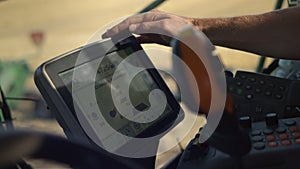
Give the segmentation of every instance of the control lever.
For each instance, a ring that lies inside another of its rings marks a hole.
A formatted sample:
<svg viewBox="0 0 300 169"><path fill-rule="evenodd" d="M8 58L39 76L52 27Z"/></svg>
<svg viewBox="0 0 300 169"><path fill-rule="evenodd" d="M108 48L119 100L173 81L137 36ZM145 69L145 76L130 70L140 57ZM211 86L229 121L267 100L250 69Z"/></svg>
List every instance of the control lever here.
<svg viewBox="0 0 300 169"><path fill-rule="evenodd" d="M241 128L238 122L238 121L237 117L235 113L232 113L224 112L221 120L217 128L213 134L207 141L208 144L213 147L223 152L228 154L233 157L240 157L246 154L250 151L251 147L251 142L248 133Z"/></svg>

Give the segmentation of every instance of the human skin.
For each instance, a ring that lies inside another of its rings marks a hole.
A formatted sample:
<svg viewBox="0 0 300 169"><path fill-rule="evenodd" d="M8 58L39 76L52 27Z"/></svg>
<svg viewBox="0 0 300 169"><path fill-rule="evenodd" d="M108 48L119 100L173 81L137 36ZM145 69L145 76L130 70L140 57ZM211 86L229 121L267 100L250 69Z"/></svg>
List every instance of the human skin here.
<svg viewBox="0 0 300 169"><path fill-rule="evenodd" d="M177 33L184 27L188 25L192 25L197 29L205 34L210 39L213 44L221 46L250 52L262 55L276 58L295 59L300 59L300 7L294 7L270 12L262 14L220 18L193 18L176 15L157 10L153 10L149 12L132 16L126 19L119 24L113 27L103 34L103 38L111 37L123 31L128 30L132 33L139 34L138 40L142 43L156 43L169 46L170 44L171 37L176 37ZM202 82L209 82L209 78L205 70L201 71L204 66L202 63L194 61L188 65L194 69L193 73L199 77L197 83L201 94L206 93L206 98L211 98L209 87L211 85ZM231 95L227 95L226 104L225 108L229 112L233 112ZM207 113L211 104L202 102L200 106L203 111ZM182 54L190 54L185 58L189 58L187 61L191 60L192 52L185 48L185 50ZM145 34L145 32L160 32L164 35L150 34Z"/></svg>
<svg viewBox="0 0 300 169"><path fill-rule="evenodd" d="M179 30L186 25L191 24L195 26L195 28L205 33L207 37L211 40L213 44L221 46L250 52L262 55L276 58L295 59L300 59L300 7L295 7L254 15L249 15L233 17L217 18L193 18L167 13L162 11L156 10L141 14L132 16L124 20L124 21L108 30L103 36L105 38L112 36L126 30L136 34L141 34L139 40L143 43L156 43L164 45L169 45L170 38L164 36L149 34L143 34L143 32L155 32L160 31L164 34L174 37Z"/></svg>

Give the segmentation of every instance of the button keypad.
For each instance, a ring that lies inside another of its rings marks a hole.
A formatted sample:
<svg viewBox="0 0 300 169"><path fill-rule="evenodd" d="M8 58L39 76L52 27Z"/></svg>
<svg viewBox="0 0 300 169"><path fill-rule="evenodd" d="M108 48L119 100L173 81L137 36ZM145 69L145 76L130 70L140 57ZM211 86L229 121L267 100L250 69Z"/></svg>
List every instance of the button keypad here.
<svg viewBox="0 0 300 169"><path fill-rule="evenodd" d="M245 116L250 116L253 122L264 121L265 119L265 115L272 112L278 112L278 119L291 118L300 117L300 101L299 97L295 96L296 94L291 93L294 86L300 86L300 81L292 80L281 78L276 77L264 74L255 73L251 72L238 71L233 78L232 76L227 78L228 90L232 95L235 101L235 104L240 107L236 112L240 117ZM259 106L259 112L256 111Z"/></svg>
<svg viewBox="0 0 300 169"><path fill-rule="evenodd" d="M241 127L248 132L252 146L251 150L243 158L243 162L250 164L246 168L274 168L294 168L298 163L297 157L300 155L300 117L300 80L293 80L275 77L269 75L250 72L237 71L234 76L228 77L227 75L228 92L233 96L235 112L238 116Z"/></svg>
<svg viewBox="0 0 300 169"><path fill-rule="evenodd" d="M285 79L263 74L239 71L235 75L227 78L228 90L232 95L235 103L235 111L239 117L241 127L248 131L252 142L252 149L253 153L258 153L268 151L280 151L295 146L300 147L300 98L296 91L300 91L300 81Z"/></svg>
<svg viewBox="0 0 300 169"><path fill-rule="evenodd" d="M275 149L281 147L289 147L295 145L299 146L300 144L300 133L299 129L300 125L300 119L296 118L292 118L294 119L279 119L278 124L280 126L274 127L269 127L266 123L262 122L256 122L252 124L253 128L249 131L249 134L251 138L253 146L253 150L260 151L264 151L268 149Z"/></svg>

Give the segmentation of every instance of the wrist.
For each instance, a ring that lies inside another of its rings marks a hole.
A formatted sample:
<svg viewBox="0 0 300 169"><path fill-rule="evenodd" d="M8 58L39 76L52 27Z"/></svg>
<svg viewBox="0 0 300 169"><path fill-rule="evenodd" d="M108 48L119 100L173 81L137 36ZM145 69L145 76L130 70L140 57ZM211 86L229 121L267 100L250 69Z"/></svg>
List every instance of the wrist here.
<svg viewBox="0 0 300 169"><path fill-rule="evenodd" d="M214 23L213 19L207 18L188 18L188 21L193 24L195 28L199 31L203 32L211 41L212 39L212 38L214 34L215 33L212 33L213 28L214 26L213 21Z"/></svg>
<svg viewBox="0 0 300 169"><path fill-rule="evenodd" d="M204 29L205 21L204 20L206 19L192 18L187 18L188 21L196 27L199 31L203 31Z"/></svg>
<svg viewBox="0 0 300 169"><path fill-rule="evenodd" d="M227 34L223 32L226 31L231 22L226 18L195 18L189 17L191 18L186 18L187 21L194 25L195 28L199 31L203 32L210 40L213 44L222 46L224 35L226 35Z"/></svg>

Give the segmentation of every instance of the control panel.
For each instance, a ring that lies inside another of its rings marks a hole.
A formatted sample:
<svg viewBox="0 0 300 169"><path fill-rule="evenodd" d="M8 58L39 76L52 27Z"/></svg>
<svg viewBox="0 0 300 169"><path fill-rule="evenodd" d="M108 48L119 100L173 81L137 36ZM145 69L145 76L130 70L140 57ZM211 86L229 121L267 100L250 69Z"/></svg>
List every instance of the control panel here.
<svg viewBox="0 0 300 169"><path fill-rule="evenodd" d="M232 94L234 99L235 105L235 110L238 115L246 126L248 120L250 119L254 122L259 121L265 121L269 124L276 123L277 119L291 118L296 117L300 117L300 81L280 78L264 74L253 73L251 72L238 71L234 78L227 77L228 85L228 89Z"/></svg>
<svg viewBox="0 0 300 169"><path fill-rule="evenodd" d="M300 118L291 118L289 119L282 119L278 120L276 125L271 127L267 124L263 122L258 122L254 124L251 130L249 130L249 133L251 137L252 143L252 149L256 151L265 151L278 149L295 146L297 146L293 148L299 148L300 151L300 133L299 129L300 125Z"/></svg>
<svg viewBox="0 0 300 169"><path fill-rule="evenodd" d="M237 168L238 169L255 169L259 168L268 169L294 169L298 164L300 153L300 82L298 81L274 77L269 75L254 73L250 72L238 71L234 76L229 72L226 73L227 77L227 86L234 99L235 107L235 111L239 121L240 127L244 133L248 134L252 145L250 151L242 157L233 157L226 153L221 151L209 143L199 144L196 137L189 145L184 152L179 163L178 168L186 168L191 169L195 168L212 169L222 168L227 169ZM228 136L231 137L229 132ZM221 133L216 134L220 135Z"/></svg>
<svg viewBox="0 0 300 169"><path fill-rule="evenodd" d="M252 143L252 147L249 153L244 156L239 158L235 158L209 145L199 145L196 139L191 142L184 152L178 167L182 169L194 169L198 168L209 169L216 169L220 168L227 169L231 169L235 168L242 169L255 169L259 168L268 169L294 169L298 164L300 153L300 118L279 119L277 126L270 127L264 122L254 122L252 128L247 130L250 136Z"/></svg>
<svg viewBox="0 0 300 169"><path fill-rule="evenodd" d="M235 103L235 110L239 118L240 126L248 132L252 143L252 149L244 158L246 159L261 156L261 160L260 163L271 166L281 166L287 167L286 162L294 163L297 161L289 161L294 158L288 152L293 152L300 155L300 133L299 129L300 125L300 83L299 81L280 78L268 75L249 72L238 71L234 78L227 78L228 82L228 90L232 93ZM258 164L247 164L248 167L253 166ZM258 168L263 166L254 166ZM271 156L273 160L270 159Z"/></svg>

